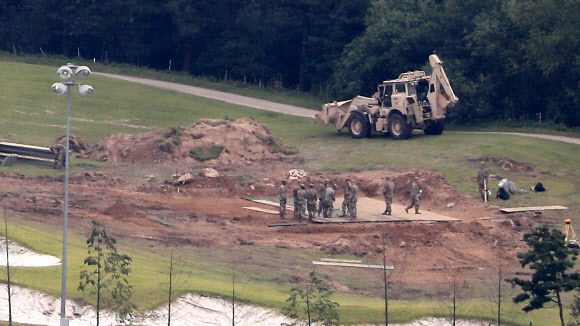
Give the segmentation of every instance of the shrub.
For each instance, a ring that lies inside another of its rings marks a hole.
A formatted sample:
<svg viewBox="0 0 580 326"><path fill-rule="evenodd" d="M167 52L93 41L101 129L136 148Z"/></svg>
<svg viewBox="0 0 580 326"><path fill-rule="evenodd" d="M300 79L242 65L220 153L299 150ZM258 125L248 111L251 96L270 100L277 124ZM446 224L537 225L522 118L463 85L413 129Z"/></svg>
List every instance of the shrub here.
<svg viewBox="0 0 580 326"><path fill-rule="evenodd" d="M170 127L168 131L166 131L163 135L164 138L168 138L174 136L178 137L181 136L180 128L178 127Z"/></svg>
<svg viewBox="0 0 580 326"><path fill-rule="evenodd" d="M293 155L298 153L299 151L300 150L296 147L286 147L283 149L283 153L286 155Z"/></svg>
<svg viewBox="0 0 580 326"><path fill-rule="evenodd" d="M161 151L169 153L173 153L173 147L172 143L168 142L169 141L165 141L161 143L160 143L159 147Z"/></svg>
<svg viewBox="0 0 580 326"><path fill-rule="evenodd" d="M220 155L224 148L224 145L209 145L204 146L197 146L189 150L191 157L199 161L204 161L208 160L215 159Z"/></svg>

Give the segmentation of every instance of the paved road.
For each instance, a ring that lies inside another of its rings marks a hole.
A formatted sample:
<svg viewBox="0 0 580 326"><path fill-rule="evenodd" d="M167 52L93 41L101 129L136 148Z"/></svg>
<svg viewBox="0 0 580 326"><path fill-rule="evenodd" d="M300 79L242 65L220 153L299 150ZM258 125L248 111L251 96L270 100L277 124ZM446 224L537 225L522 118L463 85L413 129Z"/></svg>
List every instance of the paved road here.
<svg viewBox="0 0 580 326"><path fill-rule="evenodd" d="M259 109L303 117L314 118L315 111L304 108L245 96L203 88L164 81L106 73L93 73L95 74L123 80L176 91L203 97L210 98L230 103ZM539 134L518 133L498 132L475 132L473 133L492 134L499 134L514 135L547 139L580 145L580 138L562 136Z"/></svg>

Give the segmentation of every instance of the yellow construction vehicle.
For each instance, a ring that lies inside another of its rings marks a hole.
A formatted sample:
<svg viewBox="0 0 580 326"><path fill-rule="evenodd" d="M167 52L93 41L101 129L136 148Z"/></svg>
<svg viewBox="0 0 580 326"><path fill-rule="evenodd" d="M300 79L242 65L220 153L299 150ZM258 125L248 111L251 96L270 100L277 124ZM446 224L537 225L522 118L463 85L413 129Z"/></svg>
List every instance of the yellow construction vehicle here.
<svg viewBox="0 0 580 326"><path fill-rule="evenodd" d="M568 247L573 248L580 248L579 242L574 230L572 226L571 225L571 219L566 219L565 221L565 225L562 231L565 235L565 241Z"/></svg>

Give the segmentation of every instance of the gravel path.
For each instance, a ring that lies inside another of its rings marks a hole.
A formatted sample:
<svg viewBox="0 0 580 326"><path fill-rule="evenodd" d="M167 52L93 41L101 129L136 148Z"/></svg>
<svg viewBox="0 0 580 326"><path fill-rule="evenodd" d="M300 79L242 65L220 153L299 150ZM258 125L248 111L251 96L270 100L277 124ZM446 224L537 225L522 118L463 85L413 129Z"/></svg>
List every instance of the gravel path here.
<svg viewBox="0 0 580 326"><path fill-rule="evenodd" d="M489 134L495 134L514 135L521 136L538 138L551 140L564 142L573 144L580 145L580 138L576 138L563 136L552 135L540 134L522 133L502 132L470 132L468 133Z"/></svg>
<svg viewBox="0 0 580 326"><path fill-rule="evenodd" d="M230 103L259 109L303 117L314 118L316 111L296 106L278 103L266 100L203 88L164 81L106 73L93 73L95 74L123 80L147 85L171 90L222 101ZM539 134L520 133L498 132L474 132L472 133L491 134L499 134L514 135L546 139L580 145L580 138L562 136Z"/></svg>

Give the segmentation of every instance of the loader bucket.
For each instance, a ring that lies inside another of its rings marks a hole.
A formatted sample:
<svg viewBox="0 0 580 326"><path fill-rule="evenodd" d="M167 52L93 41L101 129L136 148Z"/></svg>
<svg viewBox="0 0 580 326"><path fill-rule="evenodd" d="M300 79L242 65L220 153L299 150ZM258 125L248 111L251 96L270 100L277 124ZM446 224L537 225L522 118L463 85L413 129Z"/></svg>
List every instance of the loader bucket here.
<svg viewBox="0 0 580 326"><path fill-rule="evenodd" d="M349 111L359 105L365 105L373 103L376 103L376 100L372 98L362 96L358 96L350 100L338 102L333 102L324 104L321 111L315 115L318 120L325 125L333 124L337 130L342 129L348 119Z"/></svg>

